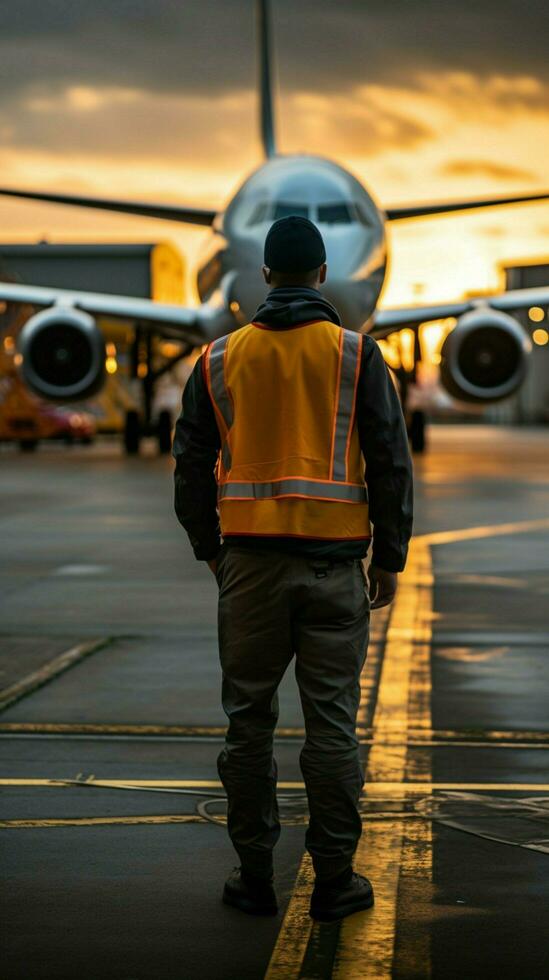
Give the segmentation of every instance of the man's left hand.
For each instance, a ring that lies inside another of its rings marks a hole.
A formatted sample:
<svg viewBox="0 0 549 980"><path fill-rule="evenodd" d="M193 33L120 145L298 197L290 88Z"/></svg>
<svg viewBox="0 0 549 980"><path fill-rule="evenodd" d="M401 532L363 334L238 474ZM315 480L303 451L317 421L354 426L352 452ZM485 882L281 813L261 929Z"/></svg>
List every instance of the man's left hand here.
<svg viewBox="0 0 549 980"><path fill-rule="evenodd" d="M371 609L378 609L390 604L393 600L397 589L397 574L380 568L372 562L368 571L369 587L369 591L371 603Z"/></svg>

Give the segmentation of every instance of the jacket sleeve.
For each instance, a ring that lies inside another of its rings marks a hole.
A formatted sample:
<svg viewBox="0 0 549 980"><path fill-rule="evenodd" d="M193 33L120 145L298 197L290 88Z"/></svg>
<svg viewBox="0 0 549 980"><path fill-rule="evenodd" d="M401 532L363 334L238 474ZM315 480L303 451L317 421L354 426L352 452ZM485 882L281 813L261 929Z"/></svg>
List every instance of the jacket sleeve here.
<svg viewBox="0 0 549 980"><path fill-rule="evenodd" d="M381 568L393 572L402 571L405 567L408 545L412 530L413 506L413 476L407 433L399 398L378 345L372 337L364 336L362 361L357 390L357 419L361 448L366 464L365 478L368 489L370 516L373 526L373 540L372 561Z"/></svg>
<svg viewBox="0 0 549 980"><path fill-rule="evenodd" d="M196 558L200 560L210 560L216 556L221 544L221 539L217 506L217 484L214 470L221 442L213 408L203 376L203 355L197 361L183 391L181 413L176 422L172 453L175 460L174 485L174 497L175 511L179 521L186 530Z"/></svg>

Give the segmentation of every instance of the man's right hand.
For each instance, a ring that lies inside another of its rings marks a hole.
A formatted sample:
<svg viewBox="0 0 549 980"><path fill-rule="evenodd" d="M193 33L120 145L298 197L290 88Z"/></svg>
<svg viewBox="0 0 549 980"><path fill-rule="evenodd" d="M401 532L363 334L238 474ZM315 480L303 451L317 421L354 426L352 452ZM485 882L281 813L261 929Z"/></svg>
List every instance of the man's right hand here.
<svg viewBox="0 0 549 980"><path fill-rule="evenodd" d="M375 609L383 607L390 604L393 600L397 589L397 573L387 571L371 563L368 570L369 592L371 609Z"/></svg>

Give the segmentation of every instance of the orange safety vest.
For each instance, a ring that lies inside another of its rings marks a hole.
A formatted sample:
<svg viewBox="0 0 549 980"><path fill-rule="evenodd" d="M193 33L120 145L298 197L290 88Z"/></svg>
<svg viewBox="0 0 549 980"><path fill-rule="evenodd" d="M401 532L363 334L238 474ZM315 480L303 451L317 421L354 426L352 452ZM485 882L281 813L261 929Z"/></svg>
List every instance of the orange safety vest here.
<svg viewBox="0 0 549 980"><path fill-rule="evenodd" d="M233 535L286 536L328 539L368 539L371 535L364 470L355 415L357 385L361 360L362 336L328 321L319 320L275 330L254 322L210 343L203 359L204 375L221 437L221 448L216 467L221 534L224 538Z"/></svg>

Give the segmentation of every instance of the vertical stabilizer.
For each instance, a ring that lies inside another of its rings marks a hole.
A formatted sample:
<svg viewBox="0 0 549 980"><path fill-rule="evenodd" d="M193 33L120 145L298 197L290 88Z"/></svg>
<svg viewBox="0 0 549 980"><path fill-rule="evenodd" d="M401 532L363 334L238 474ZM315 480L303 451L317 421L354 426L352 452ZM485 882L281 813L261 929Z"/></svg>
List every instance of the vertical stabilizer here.
<svg viewBox="0 0 549 980"><path fill-rule="evenodd" d="M269 0L257 0L258 38L258 43L260 98L260 117L261 137L265 155L268 158L274 156L276 151L275 142L272 85L272 61Z"/></svg>

